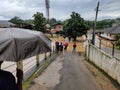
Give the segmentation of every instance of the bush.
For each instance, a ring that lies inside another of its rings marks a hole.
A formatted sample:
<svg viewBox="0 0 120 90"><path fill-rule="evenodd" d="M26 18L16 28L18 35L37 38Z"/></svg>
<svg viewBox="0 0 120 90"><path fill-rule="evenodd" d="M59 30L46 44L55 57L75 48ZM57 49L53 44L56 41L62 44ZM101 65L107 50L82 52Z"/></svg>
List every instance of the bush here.
<svg viewBox="0 0 120 90"><path fill-rule="evenodd" d="M120 35L117 34L115 37L117 41L116 48L119 49L120 49Z"/></svg>

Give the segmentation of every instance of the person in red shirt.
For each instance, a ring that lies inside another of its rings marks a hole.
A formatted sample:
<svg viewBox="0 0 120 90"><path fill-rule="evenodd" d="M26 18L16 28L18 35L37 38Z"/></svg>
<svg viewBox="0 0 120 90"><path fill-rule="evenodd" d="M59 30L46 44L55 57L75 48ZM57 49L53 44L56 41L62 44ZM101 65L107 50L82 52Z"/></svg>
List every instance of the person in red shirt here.
<svg viewBox="0 0 120 90"><path fill-rule="evenodd" d="M72 53L76 53L76 46L77 48L76 42L74 42L73 47Z"/></svg>

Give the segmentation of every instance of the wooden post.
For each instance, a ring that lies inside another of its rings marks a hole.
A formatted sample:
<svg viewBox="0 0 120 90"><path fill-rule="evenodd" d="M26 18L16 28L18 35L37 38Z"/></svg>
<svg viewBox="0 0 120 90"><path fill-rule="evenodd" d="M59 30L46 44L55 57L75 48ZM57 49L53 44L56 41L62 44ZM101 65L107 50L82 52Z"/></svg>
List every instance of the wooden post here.
<svg viewBox="0 0 120 90"><path fill-rule="evenodd" d="M53 54L55 51L55 46L53 46Z"/></svg>
<svg viewBox="0 0 120 90"><path fill-rule="evenodd" d="M99 45L99 49L101 49L101 39L99 39L100 41Z"/></svg>
<svg viewBox="0 0 120 90"><path fill-rule="evenodd" d="M0 68L1 70L1 66L3 62L4 61L0 61Z"/></svg>
<svg viewBox="0 0 120 90"><path fill-rule="evenodd" d="M117 41L113 41L111 42L113 46L112 51L112 56L114 56L114 48L117 43Z"/></svg>
<svg viewBox="0 0 120 90"><path fill-rule="evenodd" d="M89 40L88 47L88 60L89 62L90 50L90 44L91 42Z"/></svg>
<svg viewBox="0 0 120 90"><path fill-rule="evenodd" d="M36 58L36 66L39 66L39 55L37 55Z"/></svg>
<svg viewBox="0 0 120 90"><path fill-rule="evenodd" d="M17 68L16 72L17 70L16 74L17 80L17 84L19 88L19 90L22 90L23 89L22 85L23 77L23 63L24 62L21 61L17 62Z"/></svg>
<svg viewBox="0 0 120 90"><path fill-rule="evenodd" d="M51 57L51 53L50 51L50 55Z"/></svg>
<svg viewBox="0 0 120 90"><path fill-rule="evenodd" d="M114 56L114 43L113 45L112 52L112 56Z"/></svg>
<svg viewBox="0 0 120 90"><path fill-rule="evenodd" d="M47 54L46 56L47 53L45 51L45 61L47 58Z"/></svg>
<svg viewBox="0 0 120 90"><path fill-rule="evenodd" d="M95 31L97 19L99 8L99 1L96 8L96 14L94 23L93 30L92 40L92 44L95 45Z"/></svg>

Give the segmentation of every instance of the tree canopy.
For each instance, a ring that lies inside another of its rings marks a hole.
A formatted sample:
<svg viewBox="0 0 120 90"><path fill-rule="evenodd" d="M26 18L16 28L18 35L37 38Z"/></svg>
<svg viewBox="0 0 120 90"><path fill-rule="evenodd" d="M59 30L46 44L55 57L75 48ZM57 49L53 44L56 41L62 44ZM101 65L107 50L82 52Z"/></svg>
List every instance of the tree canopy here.
<svg viewBox="0 0 120 90"><path fill-rule="evenodd" d="M23 22L25 21L19 18L21 17L16 16L12 18L10 19L12 20L8 20L11 22L17 25L18 26Z"/></svg>
<svg viewBox="0 0 120 90"><path fill-rule="evenodd" d="M24 20L24 24L25 23L33 25L33 20L31 19L27 19L29 20Z"/></svg>
<svg viewBox="0 0 120 90"><path fill-rule="evenodd" d="M42 13L38 12L32 16L34 17L33 21L34 25L34 29L42 32L46 32L45 31L46 20Z"/></svg>
<svg viewBox="0 0 120 90"><path fill-rule="evenodd" d="M118 33L117 35L116 33L115 38L117 41L116 48L120 49L120 35Z"/></svg>
<svg viewBox="0 0 120 90"><path fill-rule="evenodd" d="M51 18L50 21L50 25L53 26L54 24L54 22L55 24L57 20L55 18Z"/></svg>
<svg viewBox="0 0 120 90"><path fill-rule="evenodd" d="M84 34L86 34L88 29L89 29L88 25L86 23L83 18L81 18L80 14L73 12L72 13L70 16L71 16L70 19L65 20L67 21L64 21L63 31L66 35L71 37L74 38L81 36Z"/></svg>
<svg viewBox="0 0 120 90"><path fill-rule="evenodd" d="M112 27L113 24L120 21L118 20L120 19L103 19L105 20L97 21L96 24L96 28L94 29L101 29L99 30L106 28ZM86 21L91 29L93 29L94 21Z"/></svg>

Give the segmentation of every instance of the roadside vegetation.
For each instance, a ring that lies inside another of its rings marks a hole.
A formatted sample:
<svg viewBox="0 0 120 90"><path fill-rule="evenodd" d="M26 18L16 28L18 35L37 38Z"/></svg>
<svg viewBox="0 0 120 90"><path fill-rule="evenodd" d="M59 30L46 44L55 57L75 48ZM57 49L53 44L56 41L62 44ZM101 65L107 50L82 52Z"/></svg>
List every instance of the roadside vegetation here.
<svg viewBox="0 0 120 90"><path fill-rule="evenodd" d="M116 48L120 50L120 35L118 33L115 38L116 38L117 41Z"/></svg>

